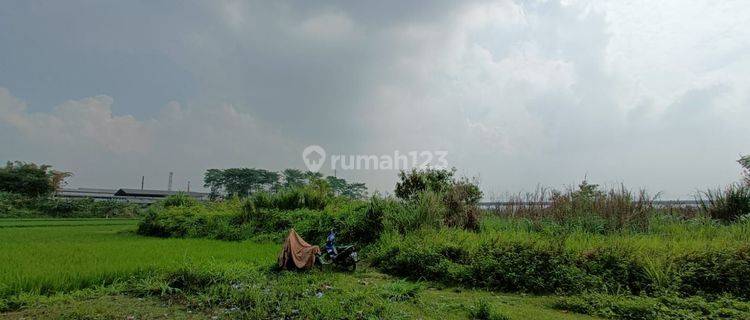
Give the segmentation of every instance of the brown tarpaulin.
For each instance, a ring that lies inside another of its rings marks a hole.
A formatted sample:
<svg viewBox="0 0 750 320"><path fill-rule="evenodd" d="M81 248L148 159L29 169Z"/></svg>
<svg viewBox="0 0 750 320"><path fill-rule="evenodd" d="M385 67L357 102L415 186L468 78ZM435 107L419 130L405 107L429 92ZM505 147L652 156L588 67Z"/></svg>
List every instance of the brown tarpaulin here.
<svg viewBox="0 0 750 320"><path fill-rule="evenodd" d="M298 235L294 229L292 229L284 242L282 250L278 257L278 263L281 268L288 269L295 268L303 269L312 267L314 265L316 257L315 255L321 253L320 247L311 245L306 242Z"/></svg>

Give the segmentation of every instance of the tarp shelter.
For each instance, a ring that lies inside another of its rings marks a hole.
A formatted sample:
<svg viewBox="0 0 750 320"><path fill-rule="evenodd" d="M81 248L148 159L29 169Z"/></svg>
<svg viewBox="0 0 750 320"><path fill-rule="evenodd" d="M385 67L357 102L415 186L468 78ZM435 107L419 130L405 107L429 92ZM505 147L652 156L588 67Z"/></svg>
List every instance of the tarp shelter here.
<svg viewBox="0 0 750 320"><path fill-rule="evenodd" d="M306 242L298 235L294 229L291 229L283 245L282 251L279 255L278 260L279 267L286 269L304 269L312 267L314 265L316 257L321 251L318 246L311 245Z"/></svg>

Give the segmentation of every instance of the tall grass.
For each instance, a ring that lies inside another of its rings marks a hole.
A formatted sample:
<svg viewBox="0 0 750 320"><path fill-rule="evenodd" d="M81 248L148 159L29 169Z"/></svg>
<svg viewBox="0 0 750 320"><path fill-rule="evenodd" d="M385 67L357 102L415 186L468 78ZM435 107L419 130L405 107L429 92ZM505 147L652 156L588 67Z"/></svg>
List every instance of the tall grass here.
<svg viewBox="0 0 750 320"><path fill-rule="evenodd" d="M573 229L549 220L535 220L524 218L507 218L494 216L483 219L481 223L481 234L492 235L500 239L514 241L521 239L527 239L533 241L560 241L566 248L577 251L585 251L603 245L611 245L633 248L642 255L651 259L662 260L666 257L682 253L710 249L733 248L750 243L750 220L727 225L708 219L700 219L688 220L674 219L667 216L652 216L649 225L649 229L644 231L626 230L618 232L603 234L583 229Z"/></svg>
<svg viewBox="0 0 750 320"><path fill-rule="evenodd" d="M509 205L497 208L491 212L499 216L514 218L523 218L535 221L551 221L576 229L581 229L598 233L607 233L623 230L647 230L652 217L658 210L654 206L654 202L659 195L649 195L644 189L634 192L623 186L612 188L602 191L598 190L597 186L588 184L584 181L577 189L569 188L563 191L538 187L534 192L515 195L511 197Z"/></svg>
<svg viewBox="0 0 750 320"><path fill-rule="evenodd" d="M740 184L732 184L723 189L717 189L704 191L700 193L698 197L701 209L707 216L720 221L727 222L732 222L745 217L750 217L750 185Z"/></svg>
<svg viewBox="0 0 750 320"><path fill-rule="evenodd" d="M270 208L284 210L292 210L304 208L314 210L322 210L336 199L330 189L323 186L309 185L301 187L283 189L274 193L266 192L259 192L250 197L248 201L252 202L254 207L259 208Z"/></svg>

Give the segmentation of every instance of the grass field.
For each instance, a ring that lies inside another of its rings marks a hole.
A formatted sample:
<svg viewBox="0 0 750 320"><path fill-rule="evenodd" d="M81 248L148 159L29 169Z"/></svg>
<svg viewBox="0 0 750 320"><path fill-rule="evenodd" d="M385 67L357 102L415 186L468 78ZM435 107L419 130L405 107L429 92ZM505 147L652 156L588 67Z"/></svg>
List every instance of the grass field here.
<svg viewBox="0 0 750 320"><path fill-rule="evenodd" d="M4 259L0 266L0 296L24 292L47 294L106 284L139 272L174 268L187 262L200 264L211 261L226 262L242 261L246 262L271 263L278 249L278 245L191 239L164 239L140 237L134 234L136 220L78 220L8 220L0 222L0 251L4 253Z"/></svg>
<svg viewBox="0 0 750 320"><path fill-rule="evenodd" d="M399 280L365 268L352 274L329 271L267 273L268 267L274 263L280 245L198 239L165 239L139 236L134 233L136 220L69 219L65 220L0 220L0 251L3 255L0 265L0 296L8 312L0 314L2 318L137 318L265 318L282 314L306 318L360 318L368 314L377 314L384 318L423 318L466 319L472 311L480 307L480 302L498 314L520 319L590 319L590 317L556 310L550 307L557 298L553 296L536 296L505 294L457 288L444 288L428 283L416 283ZM184 294L164 293L163 275L200 278L201 270L221 270L217 274L232 280L224 284L212 280L192 289L198 293L188 294L188 288L182 288ZM196 270L198 275L184 271L186 265ZM135 294L144 290L150 294ZM256 302L242 304L249 299ZM139 290L133 290L133 282Z"/></svg>
<svg viewBox="0 0 750 320"><path fill-rule="evenodd" d="M129 225L131 226L138 220L130 219L96 219L76 218L72 219L56 218L52 218L48 219L0 219L0 228L12 228L35 227L56 227L79 226L94 226L98 225L103 226Z"/></svg>

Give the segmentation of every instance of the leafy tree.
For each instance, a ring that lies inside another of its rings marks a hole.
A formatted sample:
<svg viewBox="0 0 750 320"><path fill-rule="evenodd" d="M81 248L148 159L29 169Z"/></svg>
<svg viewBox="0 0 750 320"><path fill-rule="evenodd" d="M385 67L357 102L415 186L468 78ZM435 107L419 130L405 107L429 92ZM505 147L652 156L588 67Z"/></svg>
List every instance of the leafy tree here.
<svg viewBox="0 0 750 320"><path fill-rule="evenodd" d="M366 183L349 183L351 184L347 184L346 188L342 194L342 195L355 199L362 199L366 197L367 197L367 188L365 184Z"/></svg>
<svg viewBox="0 0 750 320"><path fill-rule="evenodd" d="M746 155L746 156L741 157L738 161L743 168L743 173L746 184L750 185L750 155Z"/></svg>
<svg viewBox="0 0 750 320"><path fill-rule="evenodd" d="M469 178L462 178L453 182L453 186L450 190L457 193L461 195L460 199L462 199L466 205L477 205L482 198L483 194L476 182L468 179Z"/></svg>
<svg viewBox="0 0 750 320"><path fill-rule="evenodd" d="M259 191L276 191L279 187L279 180L280 176L277 172L269 171L264 169L248 168L230 168L225 170L217 169L209 169L204 176L204 187L210 188L211 193L214 197L220 195L245 197Z"/></svg>
<svg viewBox="0 0 750 320"><path fill-rule="evenodd" d="M276 192L281 186L280 181L281 175L277 172L267 170L263 169L255 169L256 171L257 182L254 186L256 187L252 191L253 193L259 191L269 191Z"/></svg>
<svg viewBox="0 0 750 320"><path fill-rule="evenodd" d="M435 169L430 167L421 170L413 169L409 172L401 171L399 175L400 180L396 185L395 195L402 199L419 203L431 199L439 201L434 207L444 226L463 228L470 230L477 230L479 226L480 209L476 206L482 197L482 193L475 181L465 178L454 178L456 169Z"/></svg>
<svg viewBox="0 0 750 320"><path fill-rule="evenodd" d="M421 170L413 169L408 172L402 170L399 174L400 181L396 184L395 193L397 197L408 200L416 198L418 194L424 191L432 191L438 193L442 193L449 189L453 183L453 179L456 169L438 169L429 167Z"/></svg>
<svg viewBox="0 0 750 320"><path fill-rule="evenodd" d="M306 186L311 186L315 188L329 190L335 194L356 198L363 198L366 194L366 186L362 183L347 183L346 180L334 177L325 177L317 172L303 172L297 169L285 169L280 173L263 169L249 168L231 168L229 169L208 169L204 175L204 187L209 188L211 198L214 199L220 196L234 196L245 197L260 191L275 192L282 188L296 188Z"/></svg>
<svg viewBox="0 0 750 320"><path fill-rule="evenodd" d="M282 171L283 181L283 188L291 188L303 186L306 184L306 173L298 169L286 169Z"/></svg>
<svg viewBox="0 0 750 320"><path fill-rule="evenodd" d="M0 168L0 191L16 193L34 197L39 196L46 196L57 190L65 183L65 179L71 176L73 173L54 170L48 165L38 165L33 163L13 162L8 161L5 167Z"/></svg>
<svg viewBox="0 0 750 320"><path fill-rule="evenodd" d="M604 195L602 191L598 190L599 184L591 184L585 179L578 185L579 189L573 192L572 196L574 203L583 204L589 204L593 202L597 198Z"/></svg>
<svg viewBox="0 0 750 320"><path fill-rule="evenodd" d="M349 183L344 179L331 176L327 176L325 180L326 180L331 189L335 195L339 195L344 196L355 199L361 199L367 196L367 186L363 183Z"/></svg>
<svg viewBox="0 0 750 320"><path fill-rule="evenodd" d="M52 170L47 173L50 175L50 181L55 191L59 190L63 185L67 185L67 182L64 180L74 175L70 172L68 172L53 170Z"/></svg>
<svg viewBox="0 0 750 320"><path fill-rule="evenodd" d="M325 179L326 181L329 185L332 191L335 195L342 195L345 191L347 187L347 183L345 179L339 178L332 176L327 176Z"/></svg>
<svg viewBox="0 0 750 320"><path fill-rule="evenodd" d="M316 172L308 171L306 172L305 173L305 178L307 183L310 184L317 180L319 180L323 179L323 175L319 172Z"/></svg>
<svg viewBox="0 0 750 320"><path fill-rule="evenodd" d="M204 187L209 188L210 192L210 198L215 199L224 193L224 171L219 169L208 169L204 176Z"/></svg>

